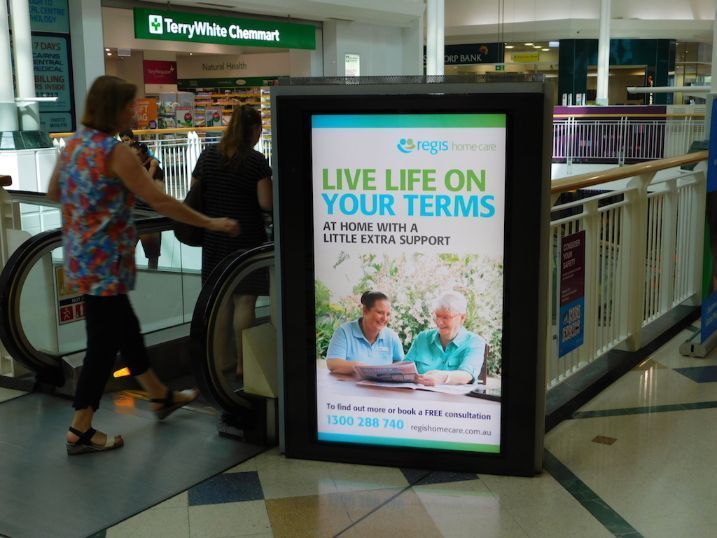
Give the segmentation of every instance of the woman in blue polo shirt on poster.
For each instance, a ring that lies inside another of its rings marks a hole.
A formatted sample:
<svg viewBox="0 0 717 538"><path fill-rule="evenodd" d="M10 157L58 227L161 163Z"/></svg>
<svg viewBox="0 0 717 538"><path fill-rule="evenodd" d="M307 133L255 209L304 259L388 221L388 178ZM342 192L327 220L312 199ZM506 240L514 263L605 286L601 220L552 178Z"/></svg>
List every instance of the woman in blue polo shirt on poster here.
<svg viewBox="0 0 717 538"><path fill-rule="evenodd" d="M334 373L350 374L354 372L354 366L363 364L372 365L389 364L403 360L404 354L398 335L387 326L391 313L391 305L386 295L380 292L366 292L361 296L362 312L362 317L357 320L345 323L334 332L327 351L326 360L328 369Z"/></svg>

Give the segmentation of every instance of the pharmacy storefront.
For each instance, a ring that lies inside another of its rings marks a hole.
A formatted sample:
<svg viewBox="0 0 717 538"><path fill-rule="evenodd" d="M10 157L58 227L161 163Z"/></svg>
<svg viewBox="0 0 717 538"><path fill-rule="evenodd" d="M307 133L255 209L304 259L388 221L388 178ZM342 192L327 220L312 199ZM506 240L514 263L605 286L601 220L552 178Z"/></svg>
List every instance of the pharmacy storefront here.
<svg viewBox="0 0 717 538"><path fill-rule="evenodd" d="M231 17L206 13L192 13L159 9L124 9L103 7L103 22L106 72L126 79L138 85L140 93L153 94L175 91L189 87L222 92L265 84L265 81L285 76L320 76L321 54L316 45L321 40L321 26L317 24ZM163 76L157 77L160 69ZM208 67L202 70L202 64Z"/></svg>

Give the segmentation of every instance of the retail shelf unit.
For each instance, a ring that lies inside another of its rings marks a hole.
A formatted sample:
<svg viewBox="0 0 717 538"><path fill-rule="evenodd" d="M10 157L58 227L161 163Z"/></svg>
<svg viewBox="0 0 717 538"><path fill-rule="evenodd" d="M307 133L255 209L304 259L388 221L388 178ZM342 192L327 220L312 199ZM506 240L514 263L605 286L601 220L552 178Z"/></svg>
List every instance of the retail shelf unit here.
<svg viewBox="0 0 717 538"><path fill-rule="evenodd" d="M272 125L270 92L270 88L260 88L260 109L262 120L262 127L261 142L262 151L271 164L272 132Z"/></svg>

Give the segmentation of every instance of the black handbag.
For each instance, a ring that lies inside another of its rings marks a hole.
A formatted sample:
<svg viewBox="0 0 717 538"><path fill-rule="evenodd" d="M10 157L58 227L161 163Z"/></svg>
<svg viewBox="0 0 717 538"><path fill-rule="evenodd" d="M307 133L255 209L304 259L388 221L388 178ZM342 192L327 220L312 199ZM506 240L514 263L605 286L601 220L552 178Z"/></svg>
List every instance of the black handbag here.
<svg viewBox="0 0 717 538"><path fill-rule="evenodd" d="M191 225L175 221L174 226L174 233L177 240L186 245L191 246L203 246L204 238L204 228ZM190 188L183 202L196 211L203 213L203 202L201 185L202 181L198 179Z"/></svg>

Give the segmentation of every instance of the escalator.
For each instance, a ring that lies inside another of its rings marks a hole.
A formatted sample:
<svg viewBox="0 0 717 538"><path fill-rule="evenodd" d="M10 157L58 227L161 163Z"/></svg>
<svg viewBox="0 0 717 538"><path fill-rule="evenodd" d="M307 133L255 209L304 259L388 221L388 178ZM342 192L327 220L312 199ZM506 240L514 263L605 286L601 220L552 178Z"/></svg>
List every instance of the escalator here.
<svg viewBox="0 0 717 538"><path fill-rule="evenodd" d="M171 220L150 211L137 210L136 216L138 235L161 234L161 255L156 270L143 257L143 248L137 245L137 287L129 295L139 320L153 367L170 386L198 384L204 398L219 411L224 419L220 432L265 444L276 441L276 400L275 371L254 384L260 388L250 395L235 374L237 353L231 349L231 323L227 324L235 290L242 280L256 271L273 271L273 244L228 256L201 287L201 249L178 244L171 230ZM37 386L68 395L73 393L85 347L82 298L64 289L62 274L62 253L59 207L40 193L6 191L12 197L14 228L7 235L10 250L14 249L0 275L0 339L10 355L28 369ZM271 303L269 297L259 297L253 312L251 333L262 334L261 326L271 327ZM134 387L130 377L123 375L121 357L118 358L115 376L108 384L108 392ZM276 357L256 357L251 352L252 364L276 364ZM266 366L258 369L265 374Z"/></svg>

